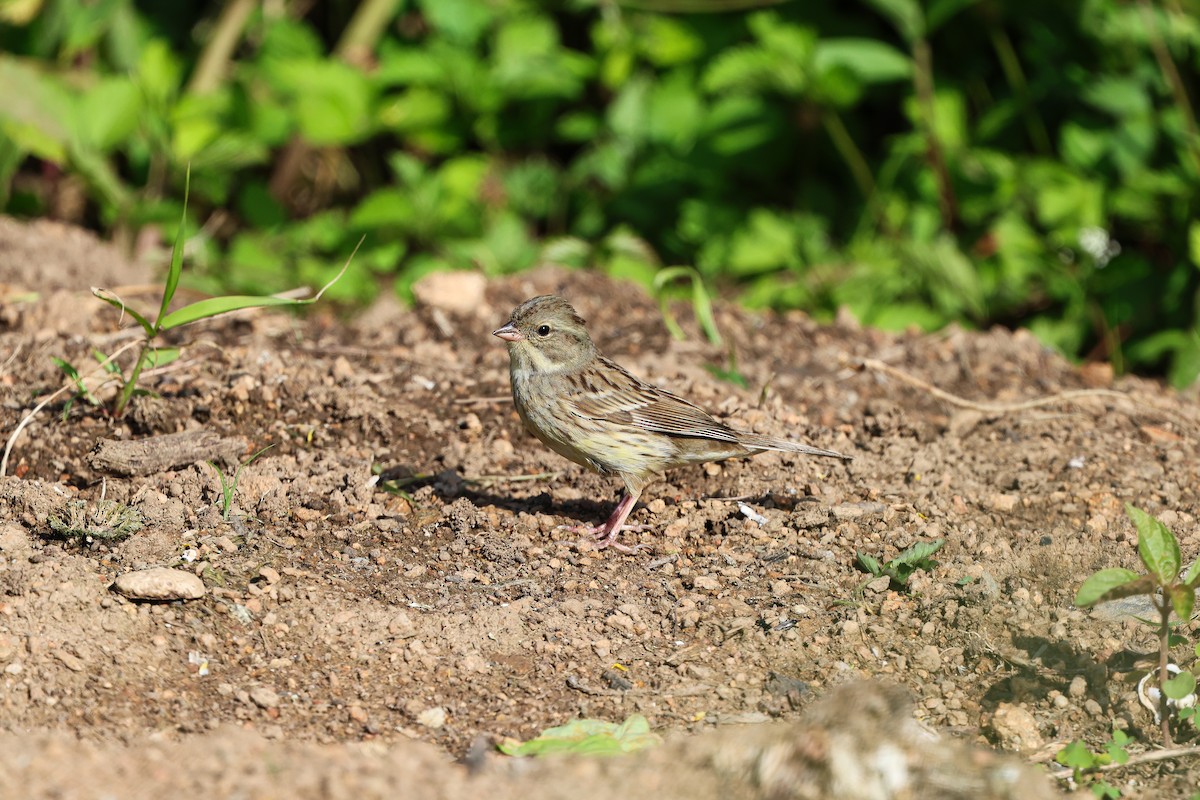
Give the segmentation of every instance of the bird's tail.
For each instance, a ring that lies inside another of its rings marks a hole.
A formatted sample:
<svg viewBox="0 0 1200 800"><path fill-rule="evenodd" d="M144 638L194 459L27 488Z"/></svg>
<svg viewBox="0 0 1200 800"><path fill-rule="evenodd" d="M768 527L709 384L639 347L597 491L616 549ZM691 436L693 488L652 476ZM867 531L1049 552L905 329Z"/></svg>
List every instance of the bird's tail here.
<svg viewBox="0 0 1200 800"><path fill-rule="evenodd" d="M770 450L786 452L794 452L809 455L837 458L850 461L854 457L830 450L817 448L797 442L749 433L741 433L739 437L739 442L749 448L759 450Z"/></svg>

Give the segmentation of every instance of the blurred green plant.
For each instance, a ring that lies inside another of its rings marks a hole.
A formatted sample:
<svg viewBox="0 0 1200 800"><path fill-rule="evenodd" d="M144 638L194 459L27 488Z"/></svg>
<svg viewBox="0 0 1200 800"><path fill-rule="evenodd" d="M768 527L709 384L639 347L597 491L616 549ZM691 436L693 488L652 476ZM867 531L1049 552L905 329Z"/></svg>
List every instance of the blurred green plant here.
<svg viewBox="0 0 1200 800"><path fill-rule="evenodd" d="M646 718L639 714L634 714L619 724L592 719L575 719L561 726L546 729L538 736L524 743L509 739L501 742L496 747L505 754L512 756L540 756L566 754L593 756L610 756L635 752L661 744L661 738L652 732Z"/></svg>
<svg viewBox="0 0 1200 800"><path fill-rule="evenodd" d="M1074 740L1062 748L1055 756L1056 762L1071 769L1071 778L1075 787L1087 786L1095 797L1105 800L1115 800L1122 796L1119 789L1099 777L1099 768L1114 764L1123 765L1129 761L1130 755L1126 747L1134 740L1122 730L1114 729L1110 738L1104 745L1104 751L1091 751L1082 741Z"/></svg>
<svg viewBox="0 0 1200 800"><path fill-rule="evenodd" d="M873 0L846 5L695 0L616 4L592 0L547 5L511 0L378 0L321 7L235 1L165 10L127 0L27 0L0 4L0 211L80 220L132 243L148 227L173 236L186 181L175 165L192 163L195 218L203 220L189 280L211 293L268 294L291 284L328 281L331 257L366 235L359 269L331 290L333 300L364 303L386 286L408 300L413 282L433 270L471 268L498 276L545 262L601 269L652 288L662 264L692 265L709 290L736 294L747 304L830 316L844 306L865 323L886 328L1023 325L1069 356L1109 359L1118 370L1159 370L1180 386L1200 375L1200 139L1193 109L1200 41L1200 0L1071 0L1067 3Z"/></svg>

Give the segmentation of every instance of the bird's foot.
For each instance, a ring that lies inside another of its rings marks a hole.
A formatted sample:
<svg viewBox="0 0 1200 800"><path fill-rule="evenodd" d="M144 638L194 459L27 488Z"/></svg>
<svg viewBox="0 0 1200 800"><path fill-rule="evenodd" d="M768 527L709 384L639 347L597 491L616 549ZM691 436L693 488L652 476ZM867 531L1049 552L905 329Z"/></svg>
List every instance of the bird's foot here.
<svg viewBox="0 0 1200 800"><path fill-rule="evenodd" d="M621 544L616 540L621 531L640 532L651 530L652 526L644 524L635 524L621 525L610 529L607 524L603 525L579 524L581 525L560 525L559 529L582 535L585 537L578 542L582 549L605 549L610 547L620 552L627 553L635 553L649 545L643 544L629 546Z"/></svg>
<svg viewBox="0 0 1200 800"><path fill-rule="evenodd" d="M594 538L591 544L598 550L610 547L624 553L631 554L649 546L643 543L630 546L619 543L617 537L621 531L628 531L639 532L650 530L652 526L640 524L615 526L612 530L606 530L604 526L599 526L598 530L594 532Z"/></svg>

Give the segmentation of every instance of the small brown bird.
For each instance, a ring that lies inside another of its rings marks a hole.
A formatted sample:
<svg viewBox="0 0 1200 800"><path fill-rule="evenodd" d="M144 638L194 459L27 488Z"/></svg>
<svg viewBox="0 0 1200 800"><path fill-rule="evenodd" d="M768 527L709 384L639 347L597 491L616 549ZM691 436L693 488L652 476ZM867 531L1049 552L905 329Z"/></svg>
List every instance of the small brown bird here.
<svg viewBox="0 0 1200 800"><path fill-rule="evenodd" d="M599 354L579 315L567 302L556 296L544 295L527 300L513 311L508 323L492 333L507 342L510 359L510 378L515 407L528 430L556 453L602 474L620 476L627 491L604 525L583 527L595 536L597 548L631 549L615 542L621 530L644 527L623 525L646 485L661 472L675 467L755 454L768 450L802 453L850 460L850 456L808 445L732 429L689 401L639 380L617 364Z"/></svg>

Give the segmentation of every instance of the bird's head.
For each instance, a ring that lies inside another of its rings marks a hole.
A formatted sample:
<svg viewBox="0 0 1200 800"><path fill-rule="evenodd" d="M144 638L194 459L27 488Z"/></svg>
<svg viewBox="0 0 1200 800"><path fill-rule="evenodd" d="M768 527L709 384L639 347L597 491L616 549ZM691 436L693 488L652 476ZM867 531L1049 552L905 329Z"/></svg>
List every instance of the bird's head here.
<svg viewBox="0 0 1200 800"><path fill-rule="evenodd" d="M584 366L596 356L596 350L582 319L570 304L557 296L545 295L529 299L514 309L507 324L492 333L508 343L512 369L526 369L538 372L557 372L570 371Z"/></svg>

